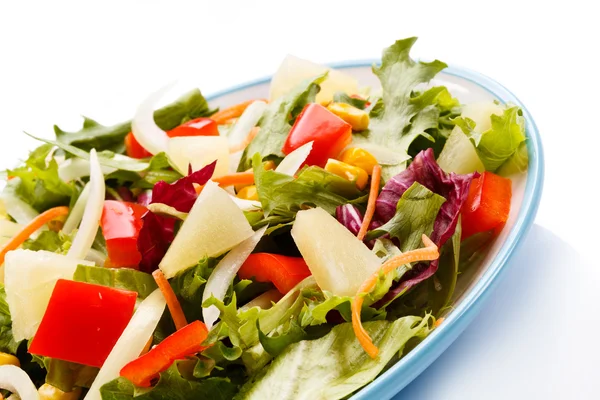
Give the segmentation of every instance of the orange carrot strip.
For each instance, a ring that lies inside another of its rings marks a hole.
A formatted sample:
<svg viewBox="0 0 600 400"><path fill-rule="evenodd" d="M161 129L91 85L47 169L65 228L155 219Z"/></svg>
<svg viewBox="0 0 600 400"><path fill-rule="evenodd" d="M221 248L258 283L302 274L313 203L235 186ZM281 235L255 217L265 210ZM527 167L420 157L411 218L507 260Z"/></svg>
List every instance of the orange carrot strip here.
<svg viewBox="0 0 600 400"><path fill-rule="evenodd" d="M435 328L439 327L443 322L446 319L442 317L442 318L437 319L434 325Z"/></svg>
<svg viewBox="0 0 600 400"><path fill-rule="evenodd" d="M251 171L249 172L244 172L234 173L229 175L225 175L214 179L212 180L221 186L228 186L240 184L247 184L249 185L254 184L254 175Z"/></svg>
<svg viewBox="0 0 600 400"><path fill-rule="evenodd" d="M381 179L381 173L382 169L380 165L375 165L373 169L371 180L370 192L367 207L362 223L360 230L357 236L358 239L362 241L366 234L369 226L373 217L375 211L376 201L378 196L380 183Z"/></svg>
<svg viewBox="0 0 600 400"><path fill-rule="evenodd" d="M378 354L379 350L373 343L371 338L364 328L361 321L361 311L364 300L364 295L370 292L375 286L381 274L385 275L402 265L409 263L420 261L429 261L437 259L439 256L438 247L423 233L422 238L425 247L407 252L401 254L387 261L360 286L352 303L352 324L354 332L361 345L371 358L376 358Z"/></svg>
<svg viewBox="0 0 600 400"><path fill-rule="evenodd" d="M235 153L243 150L247 147L257 134L260 129L260 127L253 127L245 139L239 144L235 146L230 147L229 152L231 153Z"/></svg>
<svg viewBox="0 0 600 400"><path fill-rule="evenodd" d="M178 330L184 327L188 324L180 303L179 302L173 290L161 270L157 270L152 273L155 280L165 299L175 325L176 329Z"/></svg>
<svg viewBox="0 0 600 400"><path fill-rule="evenodd" d="M217 112L217 113L213 114L210 118L217 122L217 124L224 124L229 120L233 118L237 118L241 116L247 107L255 101L259 100L266 101L261 99L253 99L238 104Z"/></svg>
<svg viewBox="0 0 600 400"><path fill-rule="evenodd" d="M5 256L9 251L17 249L24 242L35 232L46 224L59 217L67 216L70 208L63 206L50 209L42 213L35 218L28 224L4 246L0 252L0 266L4 263Z"/></svg>

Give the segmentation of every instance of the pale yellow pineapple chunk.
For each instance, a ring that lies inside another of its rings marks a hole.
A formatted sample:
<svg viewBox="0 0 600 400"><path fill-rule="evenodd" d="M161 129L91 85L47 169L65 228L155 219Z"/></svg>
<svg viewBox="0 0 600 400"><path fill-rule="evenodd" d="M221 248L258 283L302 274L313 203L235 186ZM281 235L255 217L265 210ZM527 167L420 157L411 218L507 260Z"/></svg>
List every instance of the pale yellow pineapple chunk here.
<svg viewBox="0 0 600 400"><path fill-rule="evenodd" d="M220 136L197 136L193 137L176 137L169 139L167 152L170 160L177 167L178 171L184 175L188 175L188 166L191 165L194 172L211 163L216 160L217 163L213 177L219 177L228 174L229 170L229 147L227 138Z"/></svg>

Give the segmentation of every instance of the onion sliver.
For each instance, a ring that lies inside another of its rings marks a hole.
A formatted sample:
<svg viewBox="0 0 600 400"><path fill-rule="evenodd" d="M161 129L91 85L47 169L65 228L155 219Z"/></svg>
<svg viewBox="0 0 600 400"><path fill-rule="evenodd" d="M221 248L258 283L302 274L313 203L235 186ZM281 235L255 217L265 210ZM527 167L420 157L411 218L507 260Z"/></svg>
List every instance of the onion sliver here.
<svg viewBox="0 0 600 400"><path fill-rule="evenodd" d="M262 206L260 202L252 200L242 199L234 195L230 195L231 198L238 207L243 211L255 211L260 210Z"/></svg>
<svg viewBox="0 0 600 400"><path fill-rule="evenodd" d="M264 112L267 107L266 103L262 101L256 101L249 105L232 128L228 135L229 143L230 147L236 147L243 143L252 130L258 123Z"/></svg>
<svg viewBox="0 0 600 400"><path fill-rule="evenodd" d="M155 155L161 152L166 152L169 138L165 131L158 127L154 120L154 108L158 102L163 96L173 85L166 86L152 94L139 106L132 122L132 132L135 138L143 148L153 155Z"/></svg>
<svg viewBox="0 0 600 400"><path fill-rule="evenodd" d="M104 203L105 193L105 182L95 149L92 149L90 153L90 168L89 195L80 226L67 255L68 257L81 259L85 258L91 248L97 233Z"/></svg>
<svg viewBox="0 0 600 400"><path fill-rule="evenodd" d="M203 295L203 302L212 296L219 300L223 300L231 283L242 265L254 249L267 230L267 225L257 231L249 238L243 241L235 247L220 261L211 274L206 284ZM203 319L209 331L219 316L219 311L215 306L211 306L203 310Z"/></svg>
<svg viewBox="0 0 600 400"><path fill-rule="evenodd" d="M0 389L4 389L10 391L10 392L19 396L21 400L39 400L40 397L36 388L30 377L20 368L13 365L2 365L0 368Z"/></svg>
<svg viewBox="0 0 600 400"><path fill-rule="evenodd" d="M310 153L313 145L313 141L312 141L305 144L293 151L284 158L274 171L291 176L295 176L294 175L306 160Z"/></svg>
<svg viewBox="0 0 600 400"><path fill-rule="evenodd" d="M58 169L59 178L64 181L68 182L85 177L89 176L90 164L88 160L81 158L71 158L61 163ZM102 165L102 172L105 174L110 174L118 170L113 167ZM112 157L116 160L115 161L119 160L120 154L116 154Z"/></svg>
<svg viewBox="0 0 600 400"><path fill-rule="evenodd" d="M7 214L11 216L16 222L22 225L26 225L39 215L39 214L32 206L20 199L16 193L14 188L20 185L21 178L16 177L12 179L0 194L0 199L3 203Z"/></svg>
<svg viewBox="0 0 600 400"><path fill-rule="evenodd" d="M81 221L88 201L90 189L90 185L88 182L85 186L75 204L71 210L63 227L62 230L65 234L69 234L75 229L76 229Z"/></svg>
<svg viewBox="0 0 600 400"><path fill-rule="evenodd" d="M158 288L142 301L125 329L108 356L100 370L84 400L101 400L100 389L103 385L119 376L120 371L126 364L139 357L140 354L156 328L165 308L166 302L160 290Z"/></svg>

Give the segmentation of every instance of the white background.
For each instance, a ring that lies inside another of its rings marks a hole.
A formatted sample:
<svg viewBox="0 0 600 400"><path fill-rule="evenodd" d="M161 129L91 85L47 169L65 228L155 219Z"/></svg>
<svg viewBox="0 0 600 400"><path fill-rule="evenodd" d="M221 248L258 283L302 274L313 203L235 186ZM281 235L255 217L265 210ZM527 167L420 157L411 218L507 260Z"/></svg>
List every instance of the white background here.
<svg viewBox="0 0 600 400"><path fill-rule="evenodd" d="M475 69L497 80L516 94L532 113L543 138L546 161L546 182L536 225L484 313L436 363L398 397L410 399L598 398L592 392L600 345L593 331L600 328L598 272L599 189L598 166L600 139L600 85L597 77L600 66L600 25L593 1L544 2L510 1L410 1L335 1L145 2L0 2L0 158L0 168L11 167L35 145L21 131L51 137L53 123L67 129L77 129L82 114L108 124L130 118L138 102L151 91L172 79L201 88L205 94L272 73L287 52L319 63L379 57L382 48L403 37L420 36L413 57L434 58Z"/></svg>

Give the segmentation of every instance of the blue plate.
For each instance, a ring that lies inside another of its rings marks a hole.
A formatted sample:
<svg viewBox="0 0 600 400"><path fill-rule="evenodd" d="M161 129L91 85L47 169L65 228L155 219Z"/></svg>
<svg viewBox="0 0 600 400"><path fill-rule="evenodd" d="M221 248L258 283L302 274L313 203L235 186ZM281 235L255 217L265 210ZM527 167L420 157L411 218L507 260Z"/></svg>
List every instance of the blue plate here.
<svg viewBox="0 0 600 400"><path fill-rule="evenodd" d="M453 308L445 317L444 322L413 350L371 383L355 394L351 399L389 399L405 387L441 355L463 331L481 310L490 294L509 264L510 259L533 224L541 197L544 173L543 152L539 133L530 113L514 94L497 82L488 77L465 68L451 66L438 75L431 85L446 85L449 89L462 103L495 100L520 106L526 121L526 127L529 161L527 173L513 178L513 198L511 208L511 215L501 235L496 239L485 260L476 268L476 272L469 277L462 278L453 302ZM213 105L224 106L254 98L267 98L270 76L222 91L207 97ZM331 66L355 76L361 84L377 87L378 81L371 73L372 60L337 63Z"/></svg>

